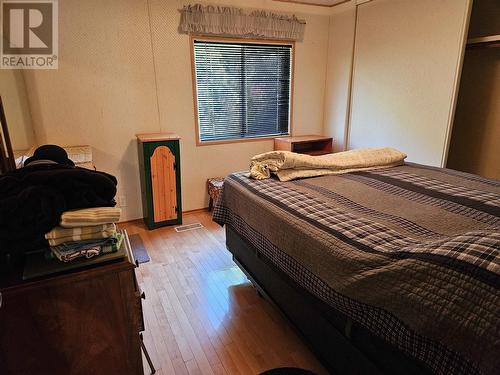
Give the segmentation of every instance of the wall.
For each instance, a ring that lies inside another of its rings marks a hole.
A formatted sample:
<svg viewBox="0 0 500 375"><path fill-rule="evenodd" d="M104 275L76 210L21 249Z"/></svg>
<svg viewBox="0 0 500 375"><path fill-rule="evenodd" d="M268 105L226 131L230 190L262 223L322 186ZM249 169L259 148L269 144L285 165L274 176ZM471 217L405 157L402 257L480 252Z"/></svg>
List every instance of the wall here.
<svg viewBox="0 0 500 375"><path fill-rule="evenodd" d="M0 69L0 95L2 98L12 146L14 151L23 151L31 148L35 142L29 107L23 75L20 70L10 70Z"/></svg>
<svg viewBox="0 0 500 375"><path fill-rule="evenodd" d="M397 0L378 0L358 6L352 93L352 109L349 140L349 148L391 146L408 153L408 160L436 166L444 166L456 92L456 81L458 77L468 16L469 0Z"/></svg>
<svg viewBox="0 0 500 375"><path fill-rule="evenodd" d="M181 136L182 140L183 207L187 210L207 206L206 178L226 175L233 171L247 169L251 156L274 149L272 141L263 141L196 147L189 38L185 35L177 33L180 3L174 2L167 2L160 0L151 0L151 7L154 53L157 78L161 131L174 131ZM297 14L301 18L305 18L307 23L304 42L296 42L293 115L293 134L307 134L322 133L323 103L328 33L328 17L323 15ZM297 9L295 5L267 1L254 2L242 1L232 1L235 6L252 6L268 9L277 4L290 11Z"/></svg>
<svg viewBox="0 0 500 375"><path fill-rule="evenodd" d="M334 14L330 16L328 57L327 73L325 95L324 133L334 138L334 151L344 151L346 146L345 143L346 129L348 121L349 111L350 87L355 25L355 5L349 4L340 9Z"/></svg>
<svg viewBox="0 0 500 375"><path fill-rule="evenodd" d="M472 38L484 36L495 35L500 34L500 25L499 21L500 17L500 2L497 0L474 0L470 20L469 32L468 33L468 38Z"/></svg>
<svg viewBox="0 0 500 375"><path fill-rule="evenodd" d="M133 135L138 131L157 131L159 127L157 112L147 7L145 1L107 1L93 0L87 1L65 0L59 2L59 70L26 70L26 81L36 136L39 143L56 143L62 145L88 144L92 146L96 168L116 175L119 180L119 192L127 197L128 205L124 210L124 219L140 217L140 195L136 145Z"/></svg>
<svg viewBox="0 0 500 375"><path fill-rule="evenodd" d="M500 107L499 103L500 91L500 48L473 48L466 51L452 137L448 162L448 167L477 174L491 178L500 179L500 153L498 149L500 142ZM469 33L469 37L473 37L500 34L500 26L498 22L500 18L500 3L495 0L481 0L474 3Z"/></svg>
<svg viewBox="0 0 500 375"><path fill-rule="evenodd" d="M189 38L176 32L180 15L178 11L188 1L136 0L81 1L65 0L60 2L60 58L58 71L26 71L25 77L36 135L39 141L65 145L92 144L96 167L116 175L119 180L119 196L127 200L123 219L141 218L139 183L135 134L139 132L166 131L178 133L181 137L183 208L189 210L206 207L206 178L246 169L251 155L272 150L272 141L264 141L196 147ZM442 161L448 123L451 119L454 82L460 60L461 36L468 0L419 1L401 0L375 0L359 6L362 23L358 33L354 78L352 147L361 146L394 145L409 153L411 160L437 165ZM269 0L234 1L217 0L209 2L294 13L307 21L305 40L296 44L294 105L293 110L294 134L325 133L334 136L336 152L342 150L349 110L349 85L351 72L355 17L353 1L331 9Z"/></svg>
<svg viewBox="0 0 500 375"><path fill-rule="evenodd" d="M181 135L181 164L183 209L190 210L207 206L206 179L246 168L251 155L272 150L272 141L265 141L196 147L193 105L189 37L176 32L180 16L178 11L186 1L136 0L85 1L65 0L59 2L59 69L55 71L26 71L26 80L36 135L40 143L50 142L63 145L88 144L93 147L94 161L98 169L115 174L119 180L119 196L127 198L122 219L127 220L142 217L135 134L139 132L166 131ZM296 44L295 95L293 114L295 134L321 133L323 125L323 104L329 20L325 9L263 0L225 2L234 5L293 12L307 21L305 41ZM306 14L301 12L312 8L317 14Z"/></svg>
<svg viewBox="0 0 500 375"><path fill-rule="evenodd" d="M449 156L448 167L480 175L491 178L500 179L500 154L499 150L500 140L500 107L498 98L500 97L500 49L495 47L490 49L476 49L468 51L465 58L462 79Z"/></svg>

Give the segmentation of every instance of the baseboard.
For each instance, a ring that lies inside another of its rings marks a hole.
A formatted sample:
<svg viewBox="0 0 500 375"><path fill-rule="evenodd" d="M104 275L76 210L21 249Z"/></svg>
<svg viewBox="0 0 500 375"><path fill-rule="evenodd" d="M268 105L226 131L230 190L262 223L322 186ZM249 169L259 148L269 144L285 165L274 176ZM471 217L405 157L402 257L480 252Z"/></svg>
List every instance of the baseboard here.
<svg viewBox="0 0 500 375"><path fill-rule="evenodd" d="M184 215L194 214L204 212L209 212L208 206L203 208L196 209L184 211L181 213ZM138 219L133 219L124 221L120 221L116 224L125 224L142 223L144 219L140 218Z"/></svg>
<svg viewBox="0 0 500 375"><path fill-rule="evenodd" d="M209 211L208 207L206 207L202 208L196 209L184 211L182 213L183 215L190 214L198 213L203 212L207 212Z"/></svg>

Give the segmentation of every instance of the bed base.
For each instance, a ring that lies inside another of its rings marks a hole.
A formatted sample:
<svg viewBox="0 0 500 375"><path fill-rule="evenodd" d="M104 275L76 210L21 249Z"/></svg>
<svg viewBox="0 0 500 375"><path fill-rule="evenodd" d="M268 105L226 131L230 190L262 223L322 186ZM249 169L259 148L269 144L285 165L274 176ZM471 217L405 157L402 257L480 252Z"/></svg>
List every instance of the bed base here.
<svg viewBox="0 0 500 375"><path fill-rule="evenodd" d="M247 276L259 293L276 306L301 336L327 370L333 374L368 374L372 375L381 374L431 374L430 370L422 364L387 343L314 296L273 265L248 242L241 237L234 229L226 224L226 244L228 249L232 254L235 262Z"/></svg>

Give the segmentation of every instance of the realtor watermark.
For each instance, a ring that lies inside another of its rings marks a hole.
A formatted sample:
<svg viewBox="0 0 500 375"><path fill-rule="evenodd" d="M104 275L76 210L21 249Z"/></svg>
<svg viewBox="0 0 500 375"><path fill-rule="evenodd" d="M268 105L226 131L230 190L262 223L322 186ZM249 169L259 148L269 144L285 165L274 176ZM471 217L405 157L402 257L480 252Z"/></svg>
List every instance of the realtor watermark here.
<svg viewBox="0 0 500 375"><path fill-rule="evenodd" d="M58 13L57 0L0 0L1 8L1 27L2 35L1 42L0 69L58 69Z"/></svg>

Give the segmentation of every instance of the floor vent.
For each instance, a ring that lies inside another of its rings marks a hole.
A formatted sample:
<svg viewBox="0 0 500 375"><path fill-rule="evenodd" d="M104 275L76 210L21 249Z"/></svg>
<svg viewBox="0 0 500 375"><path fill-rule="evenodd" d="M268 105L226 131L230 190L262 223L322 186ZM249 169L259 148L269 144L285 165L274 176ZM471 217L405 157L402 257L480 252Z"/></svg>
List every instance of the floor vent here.
<svg viewBox="0 0 500 375"><path fill-rule="evenodd" d="M183 232L187 231L192 230L203 228L203 225L200 223L193 223L195 224L191 224L183 225L175 227L176 232Z"/></svg>

